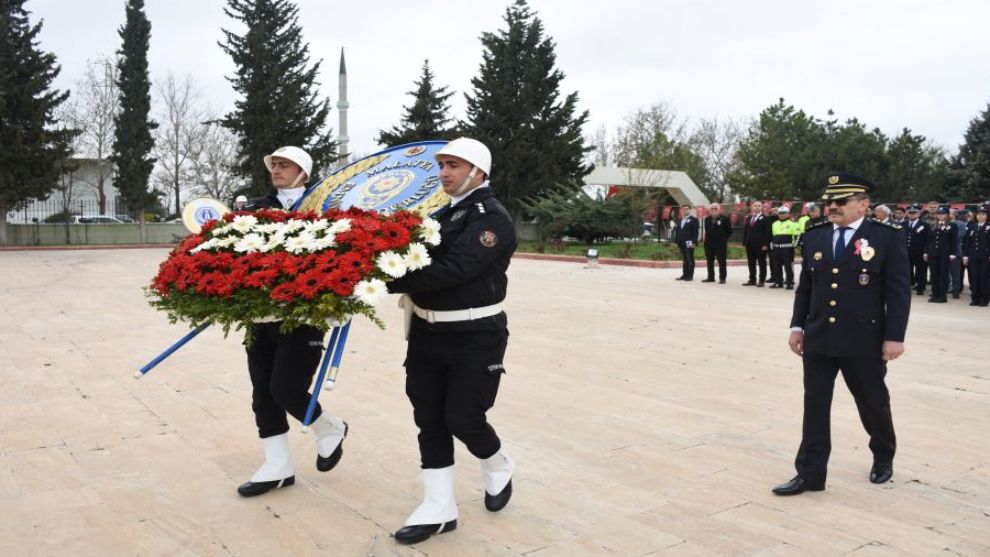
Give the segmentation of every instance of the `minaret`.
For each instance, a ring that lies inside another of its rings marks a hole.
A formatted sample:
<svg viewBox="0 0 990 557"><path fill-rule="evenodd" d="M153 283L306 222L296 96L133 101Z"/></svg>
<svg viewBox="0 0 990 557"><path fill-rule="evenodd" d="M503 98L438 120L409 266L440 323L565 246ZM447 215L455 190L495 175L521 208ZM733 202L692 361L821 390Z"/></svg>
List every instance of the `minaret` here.
<svg viewBox="0 0 990 557"><path fill-rule="evenodd" d="M344 55L344 50L342 47L340 58L338 82L339 80L338 101L337 106L339 117L337 146L338 160L341 165L345 164L350 156L348 131L347 122L347 110L349 106L347 99L347 82L346 69Z"/></svg>

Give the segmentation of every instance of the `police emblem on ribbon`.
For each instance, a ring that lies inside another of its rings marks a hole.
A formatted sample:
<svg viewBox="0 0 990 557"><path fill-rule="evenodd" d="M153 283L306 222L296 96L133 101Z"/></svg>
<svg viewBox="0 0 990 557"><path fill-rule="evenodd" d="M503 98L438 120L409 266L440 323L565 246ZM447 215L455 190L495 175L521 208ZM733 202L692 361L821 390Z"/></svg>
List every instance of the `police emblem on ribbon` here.
<svg viewBox="0 0 990 557"><path fill-rule="evenodd" d="M323 212L332 208L347 208L354 207L388 213L403 209L412 210L424 215L428 214L446 204L450 198L443 192L434 155L447 141L426 141L392 147L354 162L326 177L306 191L297 209Z"/></svg>

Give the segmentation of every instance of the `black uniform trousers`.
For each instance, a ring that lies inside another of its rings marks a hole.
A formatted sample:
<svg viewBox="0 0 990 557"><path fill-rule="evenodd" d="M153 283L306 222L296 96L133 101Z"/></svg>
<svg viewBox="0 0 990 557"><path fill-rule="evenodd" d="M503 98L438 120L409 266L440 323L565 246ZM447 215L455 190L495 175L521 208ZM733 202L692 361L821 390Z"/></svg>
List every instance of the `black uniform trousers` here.
<svg viewBox="0 0 990 557"><path fill-rule="evenodd" d="M931 297L936 300L941 300L946 299L949 285L949 279L950 263L949 256L929 256L929 263L931 272L932 284L932 293Z"/></svg>
<svg viewBox="0 0 990 557"><path fill-rule="evenodd" d="M759 245L755 247L747 245L746 248L748 268L749 268L749 282L756 282L757 272L757 265L759 269L759 283L765 282L767 269L767 252L763 250Z"/></svg>
<svg viewBox="0 0 990 557"><path fill-rule="evenodd" d="M727 261L727 245L724 243L715 243L711 244L704 244L707 267L707 278L711 280L715 279L715 261L718 260L719 272L719 280L725 280L727 276L726 259Z"/></svg>
<svg viewBox="0 0 990 557"><path fill-rule="evenodd" d="M459 438L476 458L485 459L494 455L500 448L500 440L486 418L486 411L494 405L503 369L502 363L508 339L508 330L459 332L432 332L414 323L409 336L406 362L406 393L413 406L414 420L420 431L418 438L421 457L421 467L425 469L442 468L454 465L453 437Z"/></svg>
<svg viewBox="0 0 990 557"><path fill-rule="evenodd" d="M794 286L794 271L793 267L794 253L794 248L773 248L772 257L773 266L772 281L776 284L785 284L790 286Z"/></svg>
<svg viewBox="0 0 990 557"><path fill-rule="evenodd" d="M695 252L694 247L688 247L683 243L679 243L678 246L680 250L682 259L682 277L690 279L694 277L693 276L696 264L695 259Z"/></svg>
<svg viewBox="0 0 990 557"><path fill-rule="evenodd" d="M289 432L286 411L301 422L305 417L310 398L309 389L323 352L323 332L312 326L301 326L288 333L279 332L280 322L257 323L252 326L253 341L247 349L248 365L252 386L252 405L260 437L264 438ZM313 414L314 419L320 416L322 407L317 403Z"/></svg>
<svg viewBox="0 0 990 557"><path fill-rule="evenodd" d="M841 370L844 379L856 403L861 421L870 438L869 446L873 455L874 462L893 462L896 444L891 414L889 393L884 381L886 373L886 362L880 358L835 358L819 355L810 355L806 353L803 357L804 381L804 410L802 440L795 463L796 470L800 476L809 479L825 479L827 472L827 464L831 450L830 429L830 411L837 371Z"/></svg>
<svg viewBox="0 0 990 557"><path fill-rule="evenodd" d="M985 257L969 260L968 270L972 301L978 304L987 305L990 301L990 263Z"/></svg>
<svg viewBox="0 0 990 557"><path fill-rule="evenodd" d="M909 255L912 282L917 293L924 293L927 283L927 263L924 261L923 252L911 252Z"/></svg>

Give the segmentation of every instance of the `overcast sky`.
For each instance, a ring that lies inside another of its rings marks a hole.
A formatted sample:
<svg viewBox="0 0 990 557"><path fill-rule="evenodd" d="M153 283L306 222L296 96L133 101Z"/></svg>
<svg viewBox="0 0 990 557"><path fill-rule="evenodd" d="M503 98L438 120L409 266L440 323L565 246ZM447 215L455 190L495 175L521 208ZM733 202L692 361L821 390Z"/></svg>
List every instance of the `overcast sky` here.
<svg viewBox="0 0 990 557"><path fill-rule="evenodd" d="M665 100L685 118L752 118L779 98L822 118L830 107L841 120L853 116L893 136L906 126L954 152L970 120L990 103L990 1L876 0L786 1L530 0L557 46L558 66L566 75L563 92L578 91L580 108L590 110L590 129L604 124L613 130L631 111ZM463 115L463 92L468 91L481 59L480 33L500 29L508 1L381 1L299 0L300 21L313 58L322 58L321 88L334 104L337 100L337 72L340 47L346 48L351 151L366 155L379 149L374 140L378 130L396 124L424 59L429 59L439 83L458 92L453 103L455 116ZM223 14L223 0L147 0L147 13L152 25L150 68L153 80L169 73L192 75L210 103L222 110L230 109L235 97L225 77L234 72L231 60L218 48L222 27L240 33L244 30ZM113 53L121 43L116 31L124 19L124 0L29 0L27 8L44 21L40 46L56 55L63 68L57 86L70 89L82 73L86 60ZM330 123L337 129L336 109Z"/></svg>

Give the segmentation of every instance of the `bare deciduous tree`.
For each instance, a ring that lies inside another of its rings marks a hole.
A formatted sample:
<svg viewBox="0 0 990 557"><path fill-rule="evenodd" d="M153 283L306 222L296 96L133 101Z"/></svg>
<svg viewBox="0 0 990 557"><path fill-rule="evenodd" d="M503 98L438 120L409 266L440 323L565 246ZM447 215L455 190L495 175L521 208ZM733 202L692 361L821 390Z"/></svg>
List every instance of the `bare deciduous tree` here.
<svg viewBox="0 0 990 557"><path fill-rule="evenodd" d="M745 133L745 128L737 121L730 119L722 121L716 118L709 120L703 118L692 134L690 142L696 152L704 159L709 175L709 193L719 201L725 202L727 197L731 192L727 178L740 165L735 153Z"/></svg>
<svg viewBox="0 0 990 557"><path fill-rule="evenodd" d="M204 118L204 112L200 105L202 95L190 74L178 79L174 74L170 73L155 87L159 106L158 114L155 119L159 124L155 131L155 144L152 155L158 160L152 175L156 189L164 193L169 202L174 204L175 214L181 214L182 191L189 189L194 185L189 179L191 163L200 149L199 143L203 140L202 122Z"/></svg>
<svg viewBox="0 0 990 557"><path fill-rule="evenodd" d="M109 159L114 139L115 118L119 110L119 92L116 84L118 71L116 61L109 57L100 57L86 62L86 71L76 85L75 127L83 130L75 146L78 154L96 160L96 175L92 182L85 182L96 191L100 214L106 214L108 193L108 180L113 166Z"/></svg>
<svg viewBox="0 0 990 557"><path fill-rule="evenodd" d="M243 180L235 175L233 167L237 160L238 150L237 137L227 129L215 123L215 118L207 118L199 130L201 139L197 144L197 149L190 165L190 176L195 185L193 191L198 194L207 196L230 203L235 192L244 185Z"/></svg>

